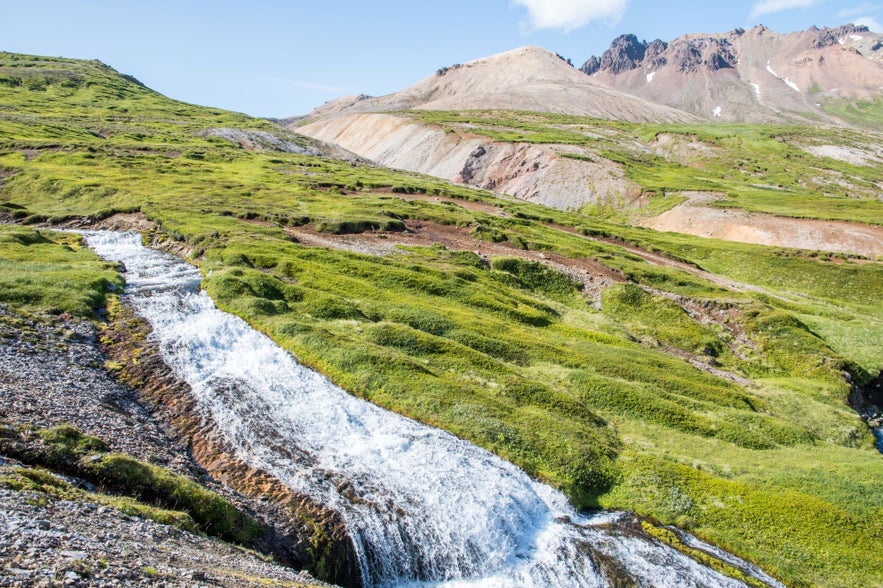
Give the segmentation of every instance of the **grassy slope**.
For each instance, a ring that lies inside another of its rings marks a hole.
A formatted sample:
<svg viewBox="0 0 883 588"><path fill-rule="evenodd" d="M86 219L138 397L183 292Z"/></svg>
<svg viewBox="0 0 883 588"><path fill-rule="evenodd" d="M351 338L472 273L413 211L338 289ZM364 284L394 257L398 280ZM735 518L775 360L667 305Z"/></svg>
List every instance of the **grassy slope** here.
<svg viewBox="0 0 883 588"><path fill-rule="evenodd" d="M883 464L862 424L844 403L847 391L839 371L847 367L859 376L881 366L882 265L816 258L801 253L653 233L521 203L497 201L490 195L422 177L294 154L249 152L200 132L213 126L271 129L268 122L170 101L95 63L1 55L0 65L0 210L25 223L139 210L192 249L208 278L204 285L221 306L240 315L355 394L473 440L565 490L578 505L630 508L684 527L752 559L793 585L864 585L883 582L874 556L883 546L879 487L868 482L883 477ZM285 235L286 225L310 223L330 233L371 228L400 229L407 218L464 227L475 235L574 257L595 258L652 291L620 284L604 294L604 311L593 310L569 281L529 264L498 259L487 269L473 253L419 247L381 258L301 246ZM0 230L5 282L33 274L31 264L63 261L71 272L101 267L69 237L6 226ZM651 266L617 246L556 229L552 224L591 234L610 235L690 261L710 271L764 287L776 296L730 292L685 272ZM661 293L674 293L727 312L740 338L722 325L700 324ZM752 380L747 387L713 376L661 351L666 348L715 357L720 366ZM88 312L51 289L22 298L14 288L0 288L0 302ZM71 282L87 306L101 304L99 282ZM459 199L499 205L506 217L472 212L456 204ZM455 204L400 200L395 194L408 191L444 195ZM654 129L605 123L610 128L650 134ZM854 210L873 216L873 207L863 204Z"/></svg>
<svg viewBox="0 0 883 588"><path fill-rule="evenodd" d="M428 124L464 130L502 141L575 145L589 149L595 158L606 158L623 166L626 175L656 200L671 192L690 191L711 191L725 196L714 205L792 217L817 218L883 224L883 204L878 197L883 170L876 165L857 166L834 159L815 157L799 146L836 145L872 147L880 142L880 135L869 131L790 126L712 125L653 125L606 121L566 115L485 111L471 112L429 112L408 113Z"/></svg>

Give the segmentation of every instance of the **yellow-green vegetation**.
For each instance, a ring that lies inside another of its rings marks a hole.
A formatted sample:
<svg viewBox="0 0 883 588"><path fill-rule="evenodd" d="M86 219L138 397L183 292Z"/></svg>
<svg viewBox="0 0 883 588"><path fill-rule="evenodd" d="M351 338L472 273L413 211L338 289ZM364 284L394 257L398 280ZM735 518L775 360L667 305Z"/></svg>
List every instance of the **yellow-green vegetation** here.
<svg viewBox="0 0 883 588"><path fill-rule="evenodd" d="M43 310L55 313L67 312L80 316L92 316L93 310L102 305L106 291L111 285L122 288L123 282L115 265L102 262L90 251L85 249L79 236L15 227L5 227L0 234L0 301L13 305L23 310Z"/></svg>
<svg viewBox="0 0 883 588"><path fill-rule="evenodd" d="M100 501L133 513L190 530L198 530L217 537L243 544L250 544L261 532L260 526L246 514L241 512L224 498L187 478L155 465L146 463L124 454L109 452L107 444L100 439L86 435L69 425L40 430L19 429L0 423L0 451L28 464L40 466L86 479L105 492ZM18 470L14 478L20 480L29 480L43 489L47 485L61 493L72 492L71 487L48 474L39 474L40 470ZM20 489L30 489L30 485L22 482ZM15 485L14 481L7 481L7 485Z"/></svg>
<svg viewBox="0 0 883 588"><path fill-rule="evenodd" d="M854 124L879 131L883 130L883 99L878 97L868 101L829 100L824 105L825 110L853 124Z"/></svg>
<svg viewBox="0 0 883 588"><path fill-rule="evenodd" d="M60 499L64 500L85 501L110 507L129 515L150 519L162 524L166 524L189 531L197 531L198 527L192 517L184 512L156 507L128 497L86 491L73 486L63 478L43 468L32 468L0 466L0 487L21 491L41 493L46 496L41 501Z"/></svg>
<svg viewBox="0 0 883 588"><path fill-rule="evenodd" d="M855 147L859 152L872 153L881 136L872 131L794 126L638 124L564 115L526 112L474 111L466 112L412 111L401 113L414 116L424 123L486 136L497 141L573 145L588 149L592 156L569 155L577 158L606 159L621 165L627 178L637 183L651 199L648 210L657 214L674 203L670 200L657 202L660 197L684 191L706 191L722 195L713 205L793 217L834 219L883 225L883 206L878 197L883 171L870 154L868 165L860 165L811 154L805 148L823 145ZM847 118L880 121L880 100L873 103L845 104L831 109Z"/></svg>
<svg viewBox="0 0 883 588"><path fill-rule="evenodd" d="M583 214L563 213L422 177L307 155L249 151L205 132L216 127L278 131L267 121L173 102L97 64L2 54L0 94L0 210L23 223L138 211L189 252L206 277L203 285L221 307L239 315L355 395L473 440L566 492L577 506L627 508L686 529L756 562L790 585L861 586L883 583L875 557L883 549L879 481L883 464L868 430L846 403L845 369L860 383L883 365L883 266L878 262L714 241L632 228ZM792 214L881 222L880 202L866 197L797 190L808 167L827 165L792 146L791 141L850 141L850 133L785 127L658 127L519 113L421 114L443 124L472 124L476 132L505 134L511 140L597 141L611 158L628 136L679 133L712 145L706 170L685 168L655 155L638 162L619 152L631 176L651 190L715 189L740 206L786 207ZM429 244L378 256L301 245L288 231L299 225L333 234L385 229L390 240L419 221L458 230L477 245L462 251ZM600 311L586 301L583 285L545 265L514 256L520 249L603 265L623 282L604 291ZM2 227L0 235L23 235L21 260L5 261L4 281L29 273L28 264L80 246L68 237L24 227ZM696 272L650 264L617 243L629 244L693 266ZM826 169L850 175L852 183L879 181L880 171L833 163ZM483 240L511 247L513 254L484 260L474 253ZM68 269L94 268L95 258L78 250ZM729 289L703 278L699 268L741 284ZM739 152L747 173L725 162ZM0 302L24 306L9 289ZM785 187L776 191L755 186L775 182Z"/></svg>

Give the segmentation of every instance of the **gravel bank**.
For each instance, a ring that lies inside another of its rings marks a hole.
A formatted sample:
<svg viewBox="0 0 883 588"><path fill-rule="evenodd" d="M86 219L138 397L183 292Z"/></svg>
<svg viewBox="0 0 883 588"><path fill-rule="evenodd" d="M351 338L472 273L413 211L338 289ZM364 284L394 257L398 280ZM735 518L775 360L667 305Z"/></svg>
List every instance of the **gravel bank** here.
<svg viewBox="0 0 883 588"><path fill-rule="evenodd" d="M310 586L324 585L305 573L262 560L260 556L220 541L128 515L107 506L63 499L51 493L15 490L9 480L31 469L0 456L0 586L263 586L267 585ZM117 382L112 375L112 364L99 348L99 333L93 324L64 316L45 321L21 315L0 305L0 422L42 428L68 424L109 444L110 449L166 468L187 477L220 494L270 528L264 542L271 543L279 536L275 526L280 514L279 506L244 496L216 481L195 461L186 443L170 426L163 414L139 399L138 392ZM71 487L94 489L82 481L67 479Z"/></svg>
<svg viewBox="0 0 883 588"><path fill-rule="evenodd" d="M221 542L151 521L125 515L106 507L84 502L61 500L47 502L41 493L0 490L0 586L94 586L99 587L152 586L183 587L206 586L246 587L257 586L299 586L318 585L308 575L261 560L257 555ZM9 466L0 466L1 475Z"/></svg>

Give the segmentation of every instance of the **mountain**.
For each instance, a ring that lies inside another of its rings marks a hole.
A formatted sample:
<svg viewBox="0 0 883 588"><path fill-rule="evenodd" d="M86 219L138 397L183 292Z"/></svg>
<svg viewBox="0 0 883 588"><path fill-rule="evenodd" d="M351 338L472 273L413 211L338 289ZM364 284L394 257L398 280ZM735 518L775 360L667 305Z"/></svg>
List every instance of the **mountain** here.
<svg viewBox="0 0 883 588"><path fill-rule="evenodd" d="M823 115L830 124L841 119L823 111L798 113L796 109L806 105L792 87L820 77L779 80L766 71L778 66L777 55L801 54L794 47L831 53L829 60L814 57L813 69L828 71L826 64L844 56L875 73L879 63L854 52L852 43L876 57L876 40L857 27L782 35L761 28L715 37L693 35L672 43L644 43L629 35L617 39L609 51L583 66L594 77L586 77L554 54L535 48L523 48L439 72L407 90L379 98L348 98L329 103L290 125L293 130L344 148L381 165L422 173L565 210L593 207L626 217L643 226L729 240L876 257L883 254L879 165L883 160L880 134L872 129L816 128ZM703 98L727 104L712 119L684 118L689 123L669 122L665 132L609 114L595 118L557 112L575 100L567 91L583 88L582 104L618 105L631 113L647 112L647 101L606 101L596 85L576 85L607 76L615 80L641 75L640 88L666 88L684 98L694 89ZM744 115L764 122L792 122L787 130L724 127L739 103ZM738 81L737 66L751 72L748 62L767 63L762 70L767 85L757 87ZM858 100L870 97L869 82L846 84L844 73L835 71L844 84L839 96ZM771 102L794 101L791 113L753 104L758 92ZM476 108L528 108L544 94L549 101L530 112L489 111ZM858 121L873 126L873 110L857 112ZM828 221L853 221L833 228L823 224Z"/></svg>
<svg viewBox="0 0 883 588"><path fill-rule="evenodd" d="M555 149L493 143L474 135L448 132L444 129L420 124L401 111L512 110L552 113L637 122L687 123L700 120L684 112L651 103L611 89L585 76L557 55L539 47L523 47L490 57L439 69L433 75L402 91L381 97L349 96L327 103L301 119L289 121L291 130L331 143L386 166L429 174L563 208L577 208L586 203L585 185L594 186L598 201L614 194L637 195L632 185L607 163L594 168L578 165L572 158L560 157Z"/></svg>
<svg viewBox="0 0 883 588"><path fill-rule="evenodd" d="M651 42L641 41L629 33L616 38L602 55L590 57L580 69L594 80L626 93L692 113L703 118L732 122L839 122L837 108L843 102L871 101L883 97L883 35L871 32L864 26L845 25L837 28L814 28L782 35L763 26L717 34L689 34L668 42L657 39Z"/></svg>
<svg viewBox="0 0 883 588"><path fill-rule="evenodd" d="M523 47L485 58L441 68L429 77L402 91L381 97L353 96L342 98L323 105L308 115L307 121L330 115L411 109L432 110L459 110L492 109L549 112L642 122L687 122L695 118L672 108L651 103L617 91L584 76L557 55L539 47Z"/></svg>

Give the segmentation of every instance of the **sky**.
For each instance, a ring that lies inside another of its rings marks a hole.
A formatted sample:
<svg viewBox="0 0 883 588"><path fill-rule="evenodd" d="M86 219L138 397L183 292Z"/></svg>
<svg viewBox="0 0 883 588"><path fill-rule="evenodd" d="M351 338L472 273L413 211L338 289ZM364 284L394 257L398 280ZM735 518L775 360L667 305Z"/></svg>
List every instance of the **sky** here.
<svg viewBox="0 0 883 588"><path fill-rule="evenodd" d="M853 22L883 33L883 0L752 0L721 2L670 0L262 0L237 1L217 0L5 0L1 4L4 23L0 30L0 51L101 60L171 98L270 118L304 114L327 101L347 94L381 95L401 90L434 73L440 67L461 63L527 45L537 45L560 54L579 66L591 55L600 55L618 34L632 33L645 40L660 38L667 41L684 34L722 32L762 24L781 33Z"/></svg>

